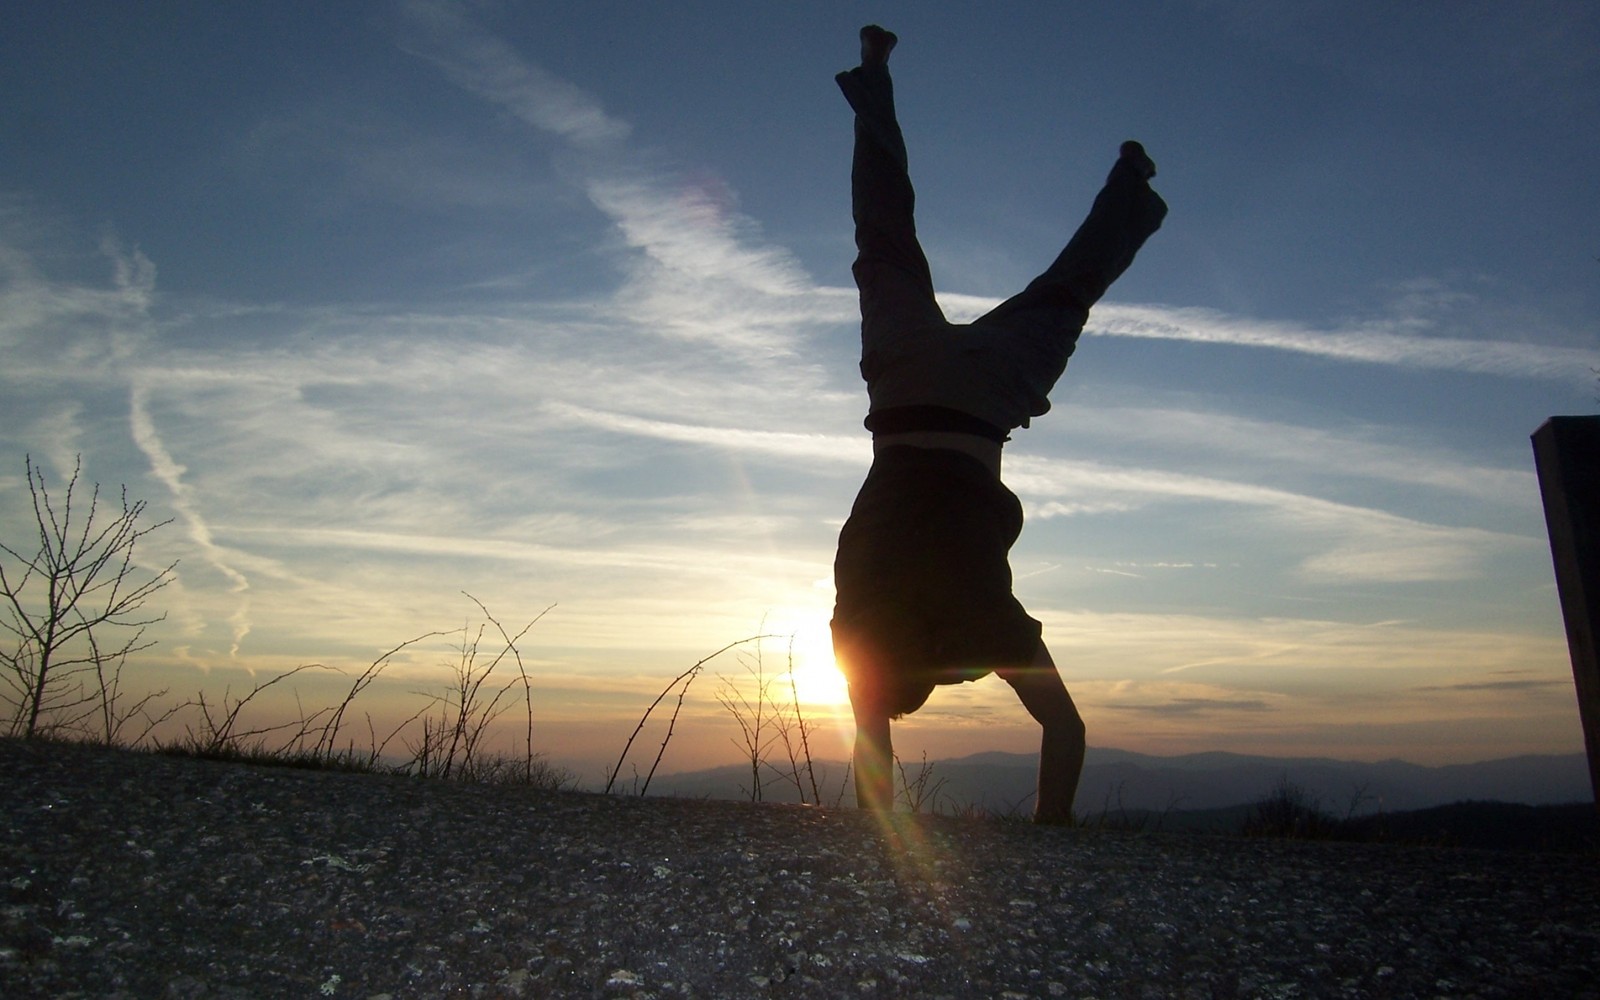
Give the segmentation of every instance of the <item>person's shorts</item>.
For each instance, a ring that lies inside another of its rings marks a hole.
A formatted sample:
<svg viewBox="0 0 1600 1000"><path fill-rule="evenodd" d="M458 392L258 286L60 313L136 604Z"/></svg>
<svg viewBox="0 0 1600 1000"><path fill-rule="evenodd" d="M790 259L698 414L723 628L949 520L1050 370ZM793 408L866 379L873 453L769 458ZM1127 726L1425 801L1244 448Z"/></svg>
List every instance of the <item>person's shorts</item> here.
<svg viewBox="0 0 1600 1000"><path fill-rule="evenodd" d="M893 718L917 710L937 685L977 679L993 671L1026 667L1036 655L1042 629L1013 596L1007 552L1020 533L1023 515L1017 497L977 460L952 450L893 447L879 452L842 530L835 565L836 601L832 625L835 654L851 686L852 701Z"/></svg>

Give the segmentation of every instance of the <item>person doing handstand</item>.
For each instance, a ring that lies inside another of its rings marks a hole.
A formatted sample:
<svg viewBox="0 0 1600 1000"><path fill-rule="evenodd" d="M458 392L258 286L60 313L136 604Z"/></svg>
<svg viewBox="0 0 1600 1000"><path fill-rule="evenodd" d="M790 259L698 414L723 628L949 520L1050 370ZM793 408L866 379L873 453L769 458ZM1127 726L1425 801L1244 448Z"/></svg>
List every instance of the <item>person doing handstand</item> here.
<svg viewBox="0 0 1600 1000"><path fill-rule="evenodd" d="M847 679L856 728L853 762L858 806L882 812L894 807L890 721L920 708L937 685L973 680L994 672L1009 683L1043 731L1034 819L1069 823L1086 746L1084 724L1041 637L1041 626L1015 599L1007 553L1022 529L1022 506L1000 479L1002 445L1010 432L1049 410L1048 394L1061 376L1093 306L1164 219L1168 207L1148 184L1156 168L1139 143L1127 141L1087 217L1053 264L1021 292L969 324L950 324L936 301L929 266L915 234L913 192L887 64L898 37L871 24L861 30L861 65L835 77L855 113L851 200L858 254L853 266L862 317L861 375L867 382L874 460L840 535L835 565L836 602L831 625L836 656Z"/></svg>

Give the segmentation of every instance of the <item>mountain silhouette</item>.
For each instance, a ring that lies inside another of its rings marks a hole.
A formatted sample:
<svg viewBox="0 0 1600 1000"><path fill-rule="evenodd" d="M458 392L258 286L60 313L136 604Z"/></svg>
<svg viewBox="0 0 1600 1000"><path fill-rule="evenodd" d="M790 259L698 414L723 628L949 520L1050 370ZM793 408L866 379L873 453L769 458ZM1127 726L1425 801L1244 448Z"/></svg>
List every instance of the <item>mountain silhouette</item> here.
<svg viewBox="0 0 1600 1000"><path fill-rule="evenodd" d="M1284 758L1215 752L1160 757L1116 749L1090 748L1075 808L1080 815L1142 811L1167 812L1221 809L1259 801L1284 784L1294 787L1309 804L1338 817L1423 809L1465 801L1492 801L1536 805L1592 801L1586 758L1582 754L1517 756L1474 763L1428 766L1397 760L1374 762L1342 761L1329 758ZM1028 813L1037 769L1037 755L986 752L958 758L930 761L925 791L945 810L976 809L999 814ZM749 799L751 778L748 763L655 777L650 793L699 798ZM816 767L824 805L854 801L840 786L846 771L842 761L818 761ZM768 769L761 796L764 801L798 802L795 783ZM900 762L914 781L924 766L921 761Z"/></svg>

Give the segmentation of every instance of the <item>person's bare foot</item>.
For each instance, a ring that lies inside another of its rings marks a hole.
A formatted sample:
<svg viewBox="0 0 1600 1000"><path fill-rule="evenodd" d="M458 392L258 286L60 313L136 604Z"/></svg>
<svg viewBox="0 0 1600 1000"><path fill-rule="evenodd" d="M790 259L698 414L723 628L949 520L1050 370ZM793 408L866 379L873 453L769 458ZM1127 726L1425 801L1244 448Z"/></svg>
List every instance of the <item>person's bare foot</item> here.
<svg viewBox="0 0 1600 1000"><path fill-rule="evenodd" d="M895 34L875 24L865 26L860 29L861 50L861 66L885 66L890 53L899 40Z"/></svg>
<svg viewBox="0 0 1600 1000"><path fill-rule="evenodd" d="M1148 156L1141 143L1133 140L1127 140L1121 144L1119 152L1120 161L1140 179L1148 180L1156 175L1156 168L1152 159Z"/></svg>

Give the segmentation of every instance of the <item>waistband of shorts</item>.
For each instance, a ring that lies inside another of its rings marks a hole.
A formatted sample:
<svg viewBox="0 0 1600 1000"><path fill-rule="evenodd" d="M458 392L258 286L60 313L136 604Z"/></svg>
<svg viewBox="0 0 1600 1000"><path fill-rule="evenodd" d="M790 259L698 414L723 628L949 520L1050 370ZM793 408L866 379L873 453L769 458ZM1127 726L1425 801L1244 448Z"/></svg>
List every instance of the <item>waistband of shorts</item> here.
<svg viewBox="0 0 1600 1000"><path fill-rule="evenodd" d="M934 405L905 405L870 412L865 421L865 426L877 437L909 432L948 432L971 434L1002 444L1009 439L1005 430L966 412L947 407Z"/></svg>
<svg viewBox="0 0 1600 1000"><path fill-rule="evenodd" d="M998 475L980 459L961 451L943 448L928 448L911 445L886 444L880 440L875 445L873 463L867 477L903 474L932 474L968 480L976 484L1005 489Z"/></svg>

